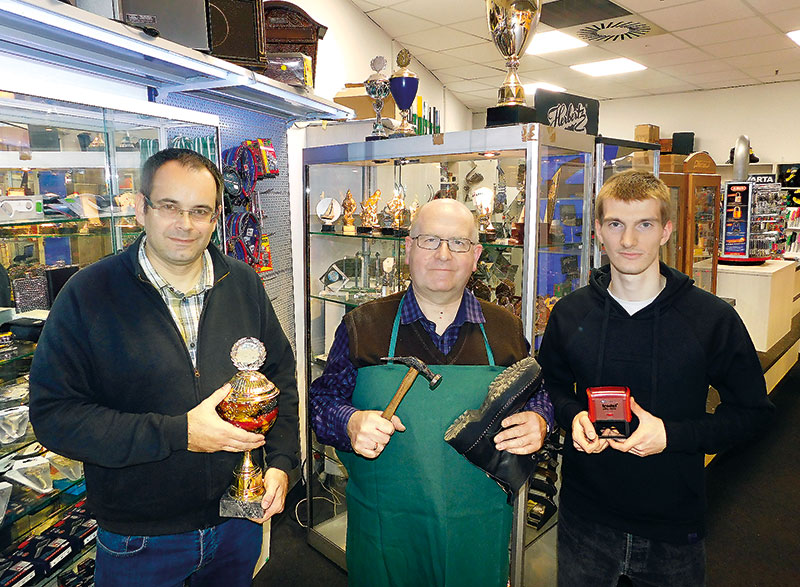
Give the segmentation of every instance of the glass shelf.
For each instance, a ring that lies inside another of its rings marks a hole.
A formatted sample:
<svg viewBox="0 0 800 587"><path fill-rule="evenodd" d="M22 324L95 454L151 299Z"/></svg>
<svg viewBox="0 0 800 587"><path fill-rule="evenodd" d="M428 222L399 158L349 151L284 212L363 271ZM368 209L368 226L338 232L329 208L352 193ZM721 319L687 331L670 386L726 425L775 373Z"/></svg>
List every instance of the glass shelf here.
<svg viewBox="0 0 800 587"><path fill-rule="evenodd" d="M75 217L46 217L42 219L24 221L6 222L0 223L0 230L10 227L17 227L55 224L59 224L96 221L98 219L101 221L114 219L115 220L135 218L135 214L127 214L125 215L101 215L97 218Z"/></svg>
<svg viewBox="0 0 800 587"><path fill-rule="evenodd" d="M68 479L58 473L53 475L53 484L54 488L50 493L40 494L17 483L13 483L12 495L5 518L0 528L0 533L10 529L12 540L28 534L57 514L79 501L85 493L85 486L83 477L74 481Z"/></svg>
<svg viewBox="0 0 800 587"><path fill-rule="evenodd" d="M74 554L59 566L58 570L52 575L41 579L39 582L32 584L32 587L59 587L58 577L62 572L73 570L79 563L88 558L95 558L96 548L96 544L94 540L93 542Z"/></svg>
<svg viewBox="0 0 800 587"><path fill-rule="evenodd" d="M9 455L20 452L37 441L30 423L28 423L25 435L22 437L10 443L0 445L0 462Z"/></svg>
<svg viewBox="0 0 800 587"><path fill-rule="evenodd" d="M367 295L349 294L344 295L328 294L321 294L323 293L309 295L311 298L323 301L336 303L351 307L356 307L367 302L381 297L380 292L375 292Z"/></svg>
<svg viewBox="0 0 800 587"><path fill-rule="evenodd" d="M10 357L5 353L0 353L0 366L8 364L18 360L28 358L33 356L36 347L36 343L22 342L17 342L17 348L13 351L9 351Z"/></svg>

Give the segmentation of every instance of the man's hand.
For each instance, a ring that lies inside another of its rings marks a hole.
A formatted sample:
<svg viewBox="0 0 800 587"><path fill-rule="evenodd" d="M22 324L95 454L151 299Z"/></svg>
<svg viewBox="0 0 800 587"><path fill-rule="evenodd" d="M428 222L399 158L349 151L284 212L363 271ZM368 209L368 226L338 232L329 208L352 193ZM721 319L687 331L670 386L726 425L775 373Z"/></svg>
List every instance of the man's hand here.
<svg viewBox="0 0 800 587"><path fill-rule="evenodd" d="M576 450L589 454L602 452L609 444L608 440L598 436L593 424L590 419L587 411L581 411L574 417L572 425L572 436L573 444Z"/></svg>
<svg viewBox="0 0 800 587"><path fill-rule="evenodd" d="M376 458L382 451L395 431L403 432L406 428L395 414L390 421L383 418L380 411L368 410L354 412L347 424L347 433L351 441L352 446L355 453L370 459Z"/></svg>
<svg viewBox="0 0 800 587"><path fill-rule="evenodd" d="M639 425L629 438L622 440L610 439L610 445L612 449L642 457L660 453L666 448L667 442L665 427L663 421L645 410L637 404L633 397L631 397L631 410L639 420Z"/></svg>
<svg viewBox="0 0 800 587"><path fill-rule="evenodd" d="M274 515L283 511L286 497L288 490L288 483L289 479L287 473L277 468L268 468L264 475L264 479L265 493L262 499L261 504L264 514L262 518L252 520L257 523L264 523Z"/></svg>
<svg viewBox="0 0 800 587"><path fill-rule="evenodd" d="M249 432L239 428L221 419L217 413L215 408L228 394L230 387L227 383L187 413L188 431L188 450L194 452L215 452L219 451L238 452L255 449L263 446L265 441L263 435Z"/></svg>
<svg viewBox="0 0 800 587"><path fill-rule="evenodd" d="M521 411L506 418L500 423L505 429L494 437L496 450L504 450L513 454L522 455L530 454L540 449L546 436L547 426L543 417L538 413L531 411Z"/></svg>

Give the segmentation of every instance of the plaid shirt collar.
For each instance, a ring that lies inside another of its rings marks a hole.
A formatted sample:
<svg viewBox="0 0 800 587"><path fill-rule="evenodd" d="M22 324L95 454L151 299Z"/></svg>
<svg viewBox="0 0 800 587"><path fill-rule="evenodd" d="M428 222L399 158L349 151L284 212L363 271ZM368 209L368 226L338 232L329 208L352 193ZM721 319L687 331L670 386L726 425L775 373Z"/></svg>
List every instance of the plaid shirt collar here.
<svg viewBox="0 0 800 587"><path fill-rule="evenodd" d="M470 290L465 288L462 298L461 304L451 326L460 328L465 322L469 322L478 324L486 321L478 300ZM424 323L433 324L430 320L427 319L420 308L413 291L413 284L408 288L401 311L401 324L409 324L418 320Z"/></svg>
<svg viewBox="0 0 800 587"><path fill-rule="evenodd" d="M213 265L210 253L208 249L204 250L203 257L203 268L199 282L189 292L180 292L160 276L150 261L145 252L145 245L147 237L145 233L140 244L138 254L138 260L141 267L147 278L162 295L169 294L176 297L187 297L203 293L212 288L214 284L214 278Z"/></svg>

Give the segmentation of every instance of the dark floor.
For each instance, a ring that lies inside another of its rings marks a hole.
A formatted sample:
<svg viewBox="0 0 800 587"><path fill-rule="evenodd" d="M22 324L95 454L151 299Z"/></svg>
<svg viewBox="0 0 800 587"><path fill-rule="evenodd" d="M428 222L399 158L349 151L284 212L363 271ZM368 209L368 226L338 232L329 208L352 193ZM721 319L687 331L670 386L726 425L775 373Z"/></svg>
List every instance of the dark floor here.
<svg viewBox="0 0 800 587"><path fill-rule="evenodd" d="M752 445L718 456L707 468L707 484L709 505L707 550L708 568L708 587L786 587L800 584L800 471L798 457L800 446L800 364L798 362L770 396L777 408L774 425L766 436ZM306 496L304 487L299 483L290 493L284 513L273 523L270 559L253 582L254 587L264 587L276 585L346 587L346 573L306 544L306 531L294 518L295 503ZM305 509L301 505L299 514L302 521Z"/></svg>

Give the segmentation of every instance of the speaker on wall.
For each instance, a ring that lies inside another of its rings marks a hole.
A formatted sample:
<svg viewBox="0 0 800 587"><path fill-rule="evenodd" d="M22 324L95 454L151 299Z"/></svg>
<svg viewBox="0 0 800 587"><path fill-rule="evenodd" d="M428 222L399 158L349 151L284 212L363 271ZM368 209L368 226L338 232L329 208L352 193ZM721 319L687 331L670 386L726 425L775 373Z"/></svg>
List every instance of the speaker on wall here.
<svg viewBox="0 0 800 587"><path fill-rule="evenodd" d="M257 64L264 54L263 45L263 14L260 1L250 0L210 0L209 5L209 11L211 34L211 54L224 59L228 58Z"/></svg>
<svg viewBox="0 0 800 587"><path fill-rule="evenodd" d="M694 152L694 132L677 132L672 134L672 154L683 154L688 155Z"/></svg>

